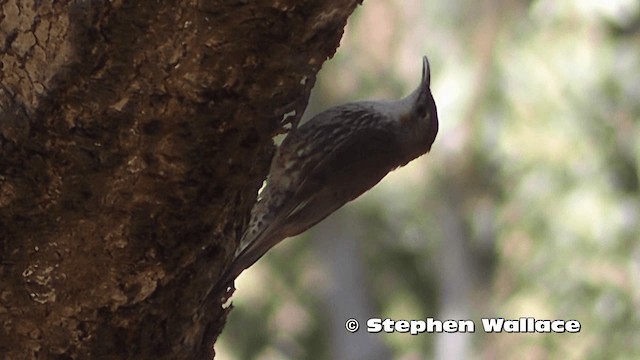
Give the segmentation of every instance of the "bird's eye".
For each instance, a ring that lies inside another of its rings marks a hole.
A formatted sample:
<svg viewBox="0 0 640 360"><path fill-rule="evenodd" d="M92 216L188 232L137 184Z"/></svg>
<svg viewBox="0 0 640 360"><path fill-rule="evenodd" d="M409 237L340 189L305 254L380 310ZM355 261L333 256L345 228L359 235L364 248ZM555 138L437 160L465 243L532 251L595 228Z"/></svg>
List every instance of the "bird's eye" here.
<svg viewBox="0 0 640 360"><path fill-rule="evenodd" d="M419 119L421 119L425 118L426 114L427 111L426 106L421 104L422 105L418 105L415 110L416 117Z"/></svg>

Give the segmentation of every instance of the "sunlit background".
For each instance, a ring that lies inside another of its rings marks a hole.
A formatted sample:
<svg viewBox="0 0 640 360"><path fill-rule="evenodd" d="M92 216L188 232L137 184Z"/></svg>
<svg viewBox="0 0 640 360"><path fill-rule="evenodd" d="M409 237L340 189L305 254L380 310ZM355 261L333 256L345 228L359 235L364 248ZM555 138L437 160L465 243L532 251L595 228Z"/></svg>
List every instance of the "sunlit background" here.
<svg viewBox="0 0 640 360"><path fill-rule="evenodd" d="M361 99L398 98L407 95L419 83L422 55L428 55L432 67L432 90L438 106L440 131L431 153L390 174L378 186L303 235L283 242L239 278L226 330L215 347L221 359L640 359L640 172L640 2L636 0L502 0L366 0L350 19L338 53L322 68L306 117L343 102ZM475 334L366 334L364 321L370 317L401 319L471 319L477 324ZM485 334L480 325L482 317L580 320L582 328L579 334ZM343 329L347 318L357 318L363 327L354 335Z"/></svg>

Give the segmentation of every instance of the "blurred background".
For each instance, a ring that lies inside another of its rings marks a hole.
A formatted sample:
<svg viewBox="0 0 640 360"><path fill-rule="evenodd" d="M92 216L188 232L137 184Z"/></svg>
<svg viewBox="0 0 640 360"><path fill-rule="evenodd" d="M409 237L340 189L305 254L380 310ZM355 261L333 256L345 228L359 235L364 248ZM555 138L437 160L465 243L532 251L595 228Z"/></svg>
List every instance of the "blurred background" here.
<svg viewBox="0 0 640 360"><path fill-rule="evenodd" d="M431 63L432 90L438 106L440 130L431 153L388 175L378 186L299 237L284 241L238 279L228 324L216 347L219 359L503 359L509 358L530 359L640 359L640 142L640 2L636 0L408 0L366 1L351 18L336 56L322 67L306 117L338 104L359 99L402 98L418 86L422 55L427 54ZM364 322L370 317L401 319L472 319L476 324L475 334L366 334ZM579 334L485 334L481 327L482 317L578 319L583 327ZM343 329L348 317L360 320L362 328L354 335Z"/></svg>

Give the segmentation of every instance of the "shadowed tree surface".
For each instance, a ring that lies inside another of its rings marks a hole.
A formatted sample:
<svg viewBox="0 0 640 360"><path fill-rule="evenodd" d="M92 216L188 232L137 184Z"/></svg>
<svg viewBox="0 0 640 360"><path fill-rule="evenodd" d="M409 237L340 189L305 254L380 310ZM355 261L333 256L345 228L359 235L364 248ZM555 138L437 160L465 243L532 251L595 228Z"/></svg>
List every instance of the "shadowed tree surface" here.
<svg viewBox="0 0 640 360"><path fill-rule="evenodd" d="M347 18L360 1L282 1L26 2L11 0L0 2L0 324L0 358L16 358L207 358L227 316L219 294L210 294L210 288L230 260L273 153L272 136L283 131L286 122L300 117L321 64L336 51Z"/></svg>

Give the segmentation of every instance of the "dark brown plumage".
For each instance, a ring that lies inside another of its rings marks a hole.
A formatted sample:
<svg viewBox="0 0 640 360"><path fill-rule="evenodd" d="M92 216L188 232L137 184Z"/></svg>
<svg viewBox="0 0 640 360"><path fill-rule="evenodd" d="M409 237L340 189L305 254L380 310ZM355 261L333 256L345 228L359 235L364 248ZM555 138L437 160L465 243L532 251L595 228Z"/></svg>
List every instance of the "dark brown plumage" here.
<svg viewBox="0 0 640 360"><path fill-rule="evenodd" d="M232 265L219 280L218 286L226 286L243 271L254 263L271 248L284 239L303 232L323 219L348 202L356 198L374 186L390 171L407 163L430 150L438 131L438 121L436 105L430 90L430 72L428 60L424 56L422 80L417 89L404 99L393 101L364 101L344 104L327 110L317 115L299 128L291 132L280 146L272 162L266 185L252 211L250 222L241 242Z"/></svg>

